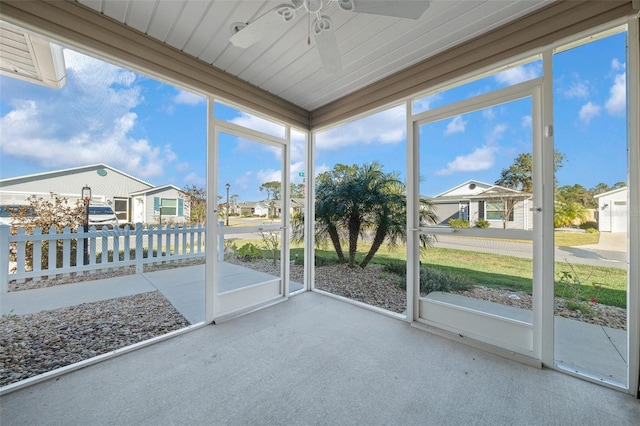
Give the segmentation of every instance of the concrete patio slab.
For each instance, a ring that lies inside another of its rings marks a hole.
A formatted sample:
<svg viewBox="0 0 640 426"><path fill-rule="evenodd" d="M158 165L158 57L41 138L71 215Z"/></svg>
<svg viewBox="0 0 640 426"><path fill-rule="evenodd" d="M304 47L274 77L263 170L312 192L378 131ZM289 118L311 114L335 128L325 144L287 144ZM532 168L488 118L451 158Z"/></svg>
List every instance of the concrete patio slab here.
<svg viewBox="0 0 640 426"><path fill-rule="evenodd" d="M276 305L218 325L211 325L36 385L0 397L2 423L16 426L27 425L259 425L558 425L636 425L640 414L640 404L632 396L546 369L539 370L409 327L406 323L316 293L308 292Z"/></svg>

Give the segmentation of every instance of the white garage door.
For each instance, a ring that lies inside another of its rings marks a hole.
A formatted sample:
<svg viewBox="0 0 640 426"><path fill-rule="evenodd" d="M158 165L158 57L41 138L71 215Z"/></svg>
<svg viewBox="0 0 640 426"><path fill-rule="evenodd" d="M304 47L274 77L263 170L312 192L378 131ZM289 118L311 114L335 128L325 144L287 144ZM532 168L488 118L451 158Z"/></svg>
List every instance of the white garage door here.
<svg viewBox="0 0 640 426"><path fill-rule="evenodd" d="M613 204L611 222L611 232L627 232L627 205L626 201L615 201Z"/></svg>

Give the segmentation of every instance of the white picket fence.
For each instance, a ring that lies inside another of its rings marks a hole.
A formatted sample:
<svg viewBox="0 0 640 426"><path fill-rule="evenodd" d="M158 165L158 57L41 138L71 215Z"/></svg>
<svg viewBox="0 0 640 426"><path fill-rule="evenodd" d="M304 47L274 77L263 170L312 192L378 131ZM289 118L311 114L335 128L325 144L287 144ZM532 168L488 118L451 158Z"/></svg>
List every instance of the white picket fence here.
<svg viewBox="0 0 640 426"><path fill-rule="evenodd" d="M9 226L0 224L0 293L8 293L8 283L13 280L37 279L87 271L135 266L137 273L142 273L144 264L181 260L205 256L205 229L202 225L154 227L143 228L141 224L137 224L133 230L128 225L124 229L98 230L92 227L86 232L81 228L73 232L67 228L60 234L53 228L45 232L37 227L32 234L27 234L23 228L18 229L16 235L11 235ZM85 265L84 253L85 241L88 248L88 260ZM27 258L32 258L32 265L28 265ZM49 247L58 247L50 251Z"/></svg>

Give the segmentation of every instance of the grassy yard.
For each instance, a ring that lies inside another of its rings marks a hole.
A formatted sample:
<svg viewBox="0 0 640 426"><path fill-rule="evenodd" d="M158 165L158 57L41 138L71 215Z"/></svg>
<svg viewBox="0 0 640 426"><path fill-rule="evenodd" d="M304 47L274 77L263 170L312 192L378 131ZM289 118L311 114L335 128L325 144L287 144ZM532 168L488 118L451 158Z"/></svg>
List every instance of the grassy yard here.
<svg viewBox="0 0 640 426"><path fill-rule="evenodd" d="M471 279L475 284L492 288L504 288L530 293L532 288L533 263L531 259L462 250L439 248L429 248L421 261L422 265L465 276ZM556 262L554 274L555 278L555 296L567 299L577 297L588 302L593 297L603 304L625 308L627 279L625 269L574 264L570 266L565 262ZM396 250L390 251L383 247L373 259L373 263L382 264L405 262L405 249L403 245ZM571 234L559 241L569 241L573 245L593 243L594 234L597 242L598 234L578 233L556 233L556 244L561 245L558 241L558 234ZM331 247L324 250L316 249L317 265L337 263L337 256ZM573 290L559 280L563 272L574 274L580 283L575 284ZM360 242L356 260L362 260L370 246L367 242ZM291 247L291 259L303 259L303 248ZM251 242L260 248L261 240L242 240L237 243Z"/></svg>
<svg viewBox="0 0 640 426"><path fill-rule="evenodd" d="M600 234L597 232L593 233L581 232L555 232L555 246L566 247L585 245L596 244L598 243Z"/></svg>

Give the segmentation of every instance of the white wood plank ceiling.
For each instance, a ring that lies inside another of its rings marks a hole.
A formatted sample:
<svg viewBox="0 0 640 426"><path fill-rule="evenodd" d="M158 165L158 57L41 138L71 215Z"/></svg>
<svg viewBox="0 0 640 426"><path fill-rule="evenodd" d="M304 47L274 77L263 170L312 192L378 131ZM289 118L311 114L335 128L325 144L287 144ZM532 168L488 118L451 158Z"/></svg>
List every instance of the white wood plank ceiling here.
<svg viewBox="0 0 640 426"><path fill-rule="evenodd" d="M273 32L247 49L235 47L229 41L231 24L238 22L251 22L273 8L291 0L75 0L80 3L115 20L211 65L289 101L307 110L315 109L436 54L545 6L554 0L434 0L421 18L416 20L347 12L343 11L334 2L324 14L332 19L344 69L329 76L324 70L312 36L311 45L307 44L309 23L308 14L301 10L297 13L294 24Z"/></svg>

